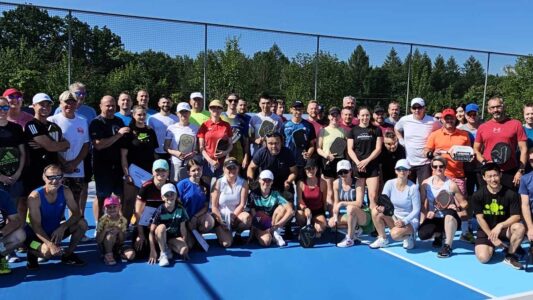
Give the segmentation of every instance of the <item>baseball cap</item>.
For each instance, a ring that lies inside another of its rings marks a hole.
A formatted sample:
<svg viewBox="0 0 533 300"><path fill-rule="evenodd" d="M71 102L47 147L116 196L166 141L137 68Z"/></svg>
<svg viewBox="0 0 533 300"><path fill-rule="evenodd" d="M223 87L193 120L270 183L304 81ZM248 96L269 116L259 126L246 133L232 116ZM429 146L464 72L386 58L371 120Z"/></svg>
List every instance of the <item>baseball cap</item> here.
<svg viewBox="0 0 533 300"><path fill-rule="evenodd" d="M406 159L401 159L396 162L395 169L401 169L410 170L411 166L410 165Z"/></svg>
<svg viewBox="0 0 533 300"><path fill-rule="evenodd" d="M53 103L52 99L47 94L43 93L39 93L35 95L34 96L32 100L32 104L36 104L41 102L46 101Z"/></svg>
<svg viewBox="0 0 533 300"><path fill-rule="evenodd" d="M172 192L176 194L177 194L176 187L171 183L165 183L161 188L161 195L164 195L168 193L168 192Z"/></svg>
<svg viewBox="0 0 533 300"><path fill-rule="evenodd" d="M117 196L113 195L106 198L105 197L104 203L104 207L106 207L112 205L120 205L120 200Z"/></svg>
<svg viewBox="0 0 533 300"><path fill-rule="evenodd" d="M454 109L450 108L447 108L442 111L442 117L443 119L447 117L445 116L451 116L455 118L456 117L456 113L455 113Z"/></svg>
<svg viewBox="0 0 533 300"><path fill-rule="evenodd" d="M185 111L191 111L191 107L188 103L184 102L180 102L177 107L176 112Z"/></svg>
<svg viewBox="0 0 533 300"><path fill-rule="evenodd" d="M479 111L479 107L478 105L474 103L472 103L468 104L465 108L465 113L468 113L473 111L477 112Z"/></svg>
<svg viewBox="0 0 533 300"><path fill-rule="evenodd" d="M274 176L272 172L269 170L264 170L260 173L259 178L262 179L267 179L274 180Z"/></svg>
<svg viewBox="0 0 533 300"><path fill-rule="evenodd" d="M386 112L385 111L385 109L384 108L380 106L376 106L374 109L374 113Z"/></svg>
<svg viewBox="0 0 533 300"><path fill-rule="evenodd" d="M417 104L424 107L425 105L425 100L421 98L418 97L411 100L411 105L410 105L411 107Z"/></svg>
<svg viewBox="0 0 533 300"><path fill-rule="evenodd" d="M311 158L312 159L308 159L306 162L304 169L317 167L317 163L316 160Z"/></svg>
<svg viewBox="0 0 533 300"><path fill-rule="evenodd" d="M340 114L341 110L337 107L331 107L328 112L328 115L336 114Z"/></svg>
<svg viewBox="0 0 533 300"><path fill-rule="evenodd" d="M198 98L202 98L203 100L203 96L202 93L198 92L194 92L190 94L190 99Z"/></svg>
<svg viewBox="0 0 533 300"><path fill-rule="evenodd" d="M347 170L349 171L352 167L349 161L347 160L342 160L338 162L337 167L337 172L339 172L343 170Z"/></svg>
<svg viewBox="0 0 533 300"><path fill-rule="evenodd" d="M235 166L239 166L239 164L236 158L232 157L228 157L224 162L223 166L226 167Z"/></svg>
<svg viewBox="0 0 533 300"><path fill-rule="evenodd" d="M224 107L221 101L217 99L214 99L216 100L212 100L209 104L209 107L219 107L223 108Z"/></svg>
<svg viewBox="0 0 533 300"><path fill-rule="evenodd" d="M155 171L159 169L164 169L168 171L169 170L169 166L167 161L163 159L159 159L155 161L154 161L152 169L152 171Z"/></svg>
<svg viewBox="0 0 533 300"><path fill-rule="evenodd" d="M293 102L292 107L295 108L303 108L304 106L303 102L299 100L297 100Z"/></svg>
<svg viewBox="0 0 533 300"><path fill-rule="evenodd" d="M22 95L22 93L18 90L14 88L10 88L6 90L5 90L2 96L5 97L7 97L14 94L18 94Z"/></svg>

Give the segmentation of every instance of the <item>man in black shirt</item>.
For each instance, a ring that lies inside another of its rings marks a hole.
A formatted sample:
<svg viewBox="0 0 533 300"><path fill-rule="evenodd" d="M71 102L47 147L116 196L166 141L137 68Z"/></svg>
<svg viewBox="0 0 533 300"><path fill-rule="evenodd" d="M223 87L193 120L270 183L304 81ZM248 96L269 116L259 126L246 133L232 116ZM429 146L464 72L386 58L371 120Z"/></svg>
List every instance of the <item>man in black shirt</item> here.
<svg viewBox="0 0 533 300"><path fill-rule="evenodd" d="M520 197L517 193L501 185L501 172L499 166L494 163L487 163L482 170L482 175L487 185L473 194L472 199L473 210L480 228L477 233L477 237L475 243L475 252L476 256L481 263L487 263L491 258L494 252L495 247L504 247L506 252L504 262L516 269L522 269L522 265L518 260L515 254L521 243L525 234L525 227L520 221Z"/></svg>
<svg viewBox="0 0 533 300"><path fill-rule="evenodd" d="M397 161L406 158L405 148L401 145L400 145L396 136L394 133L389 131L384 134L384 146L380 155L379 161L381 165L381 171L383 184L388 180L396 178L395 167Z"/></svg>
<svg viewBox="0 0 533 300"><path fill-rule="evenodd" d="M130 128L125 126L122 120L114 115L115 111L115 99L111 96L104 96L100 102L100 106L101 114L91 121L89 128L90 137L93 145L93 165L96 188L96 198L93 204L93 213L97 221L99 217L105 197L110 197L112 193L116 195L122 195L123 182L122 178L123 174L121 166L120 153L120 141L123 135L130 132Z"/></svg>

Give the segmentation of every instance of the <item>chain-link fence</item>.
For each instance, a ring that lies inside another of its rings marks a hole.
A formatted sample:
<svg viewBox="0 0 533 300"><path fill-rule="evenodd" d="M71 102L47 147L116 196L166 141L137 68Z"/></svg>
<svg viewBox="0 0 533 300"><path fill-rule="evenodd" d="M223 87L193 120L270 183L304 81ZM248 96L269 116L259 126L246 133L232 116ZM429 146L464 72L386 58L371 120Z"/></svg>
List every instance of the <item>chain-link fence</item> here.
<svg viewBox="0 0 533 300"><path fill-rule="evenodd" d="M124 90L133 91L146 87L153 98L166 95L178 100L186 100L191 92L202 91L207 99L222 98L234 91L253 104L261 92L268 92L275 98L283 98L288 101L316 99L327 105L338 105L344 95L354 95L362 105L385 105L392 100L398 100L406 109L409 99L418 95L431 101L429 108L436 109L446 105L453 106L472 101L483 105L487 98L500 92L502 78L513 73L516 62L522 55L408 43L298 33L183 21L23 5L0 2L1 21L0 42L4 46L0 53L3 66L15 68L17 72L0 76L0 84L19 87L29 93L45 90L56 96L73 81L85 82L90 89L89 102L94 104L104 92L115 95Z"/></svg>

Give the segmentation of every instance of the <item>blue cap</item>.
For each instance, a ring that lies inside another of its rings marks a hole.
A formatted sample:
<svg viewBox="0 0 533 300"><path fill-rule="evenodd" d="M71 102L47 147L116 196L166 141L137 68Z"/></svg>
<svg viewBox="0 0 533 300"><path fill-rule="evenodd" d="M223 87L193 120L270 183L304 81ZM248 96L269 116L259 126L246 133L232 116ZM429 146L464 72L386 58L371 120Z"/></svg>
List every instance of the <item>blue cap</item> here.
<svg viewBox="0 0 533 300"><path fill-rule="evenodd" d="M478 105L474 103L471 103L467 105L465 109L465 113L468 113L473 111L477 112L479 111L479 107Z"/></svg>
<svg viewBox="0 0 533 300"><path fill-rule="evenodd" d="M164 169L168 171L169 170L169 166L167 161L162 159L157 159L159 160L154 161L153 165L152 170L153 171L160 169Z"/></svg>

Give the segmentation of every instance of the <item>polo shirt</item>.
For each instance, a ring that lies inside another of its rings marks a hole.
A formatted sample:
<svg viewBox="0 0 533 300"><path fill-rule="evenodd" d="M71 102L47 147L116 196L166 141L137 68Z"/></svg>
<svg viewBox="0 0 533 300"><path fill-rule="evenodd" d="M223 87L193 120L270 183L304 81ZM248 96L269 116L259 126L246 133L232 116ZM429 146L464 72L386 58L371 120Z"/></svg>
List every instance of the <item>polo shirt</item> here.
<svg viewBox="0 0 533 300"><path fill-rule="evenodd" d="M470 146L470 140L468 132L460 129L456 129L453 133L449 133L443 128L440 129L433 132L429 135L426 145L426 148L433 150L444 150L448 151L451 147L455 145L464 146ZM461 178L465 177L463 162L453 160L449 154L445 154L441 156L447 160L447 166L445 171L445 175L449 177L456 178Z"/></svg>

